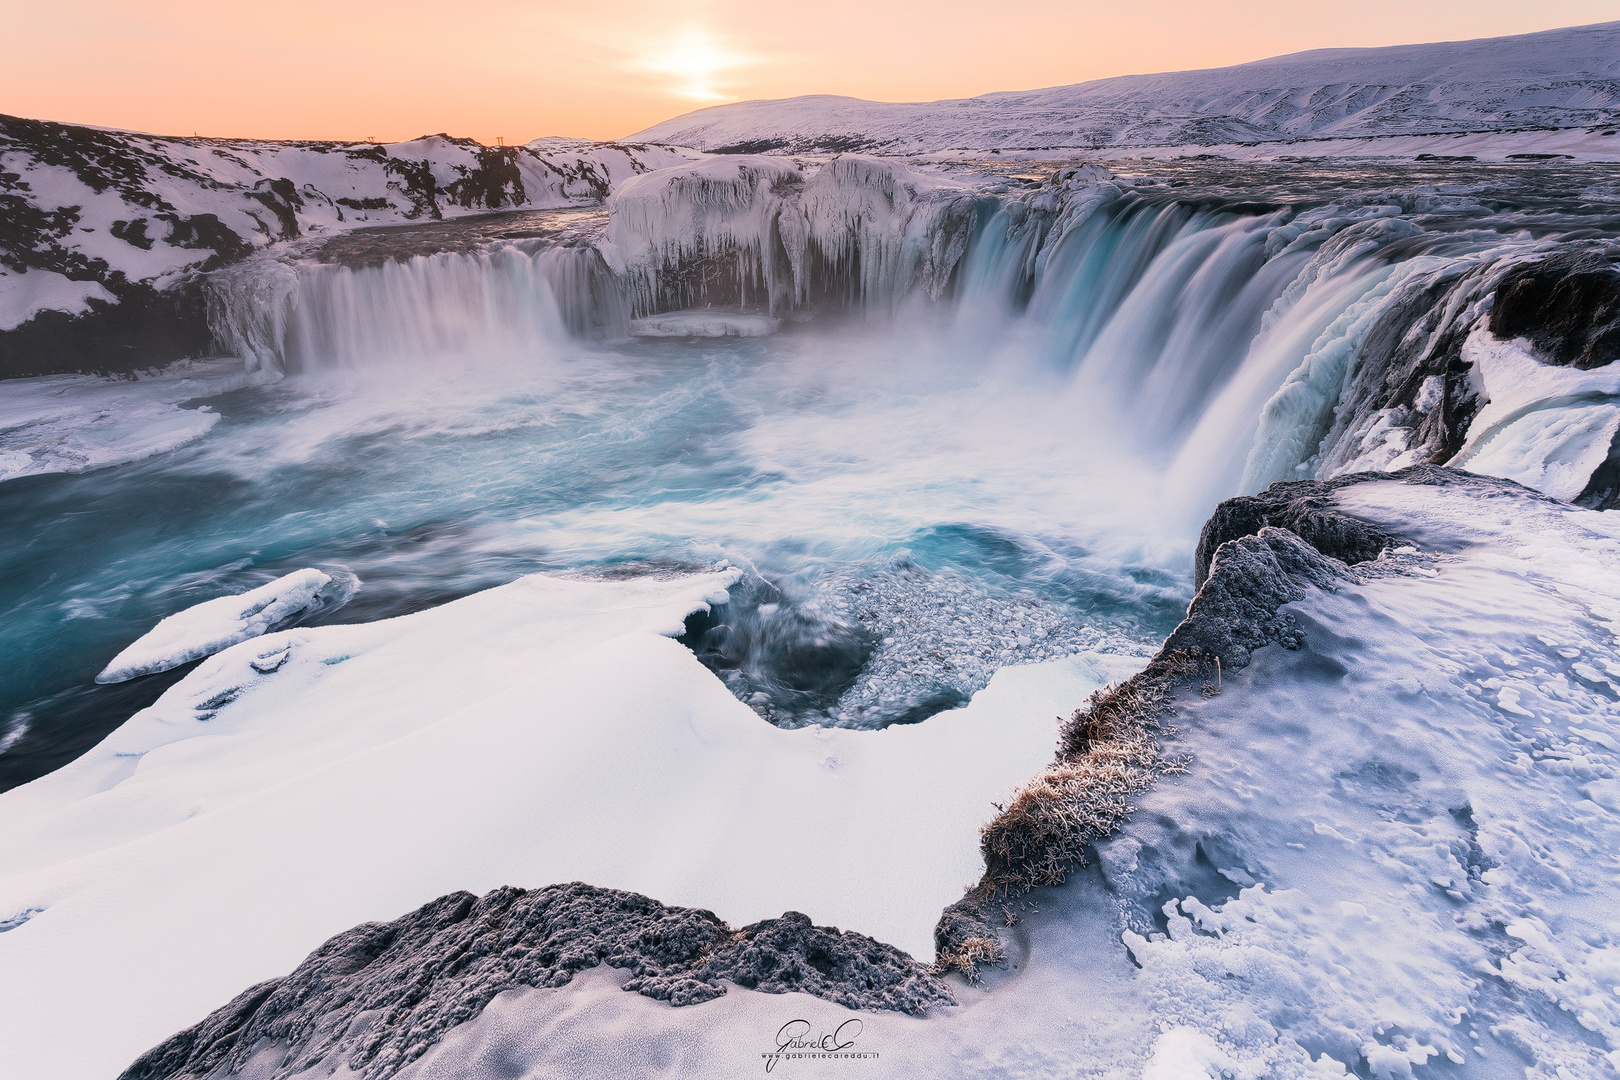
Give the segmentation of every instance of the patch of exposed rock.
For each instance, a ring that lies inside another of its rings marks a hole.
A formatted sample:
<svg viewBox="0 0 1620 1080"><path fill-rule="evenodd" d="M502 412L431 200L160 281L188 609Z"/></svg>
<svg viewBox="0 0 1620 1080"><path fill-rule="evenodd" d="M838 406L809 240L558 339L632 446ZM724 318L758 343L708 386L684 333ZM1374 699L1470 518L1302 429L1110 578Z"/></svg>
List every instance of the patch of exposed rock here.
<svg viewBox="0 0 1620 1080"><path fill-rule="evenodd" d="M368 1080L389 1076L421 1056L455 1026L475 1018L498 993L519 987L564 987L578 972L604 964L632 972L623 988L678 1006L705 1002L726 993L722 980L767 993L802 992L854 1009L886 1009L919 1014L933 1006L955 1004L949 989L907 953L859 934L816 926L796 911L734 931L709 911L665 906L644 896L574 882L535 890L503 887L478 898L464 891L446 895L391 923L365 923L330 939L287 976L252 987L196 1025L140 1056L121 1080L177 1080L233 1076L252 1059L255 1076L263 1070L267 1053L281 1056L271 1075L284 1078L315 1067L343 1067Z"/></svg>

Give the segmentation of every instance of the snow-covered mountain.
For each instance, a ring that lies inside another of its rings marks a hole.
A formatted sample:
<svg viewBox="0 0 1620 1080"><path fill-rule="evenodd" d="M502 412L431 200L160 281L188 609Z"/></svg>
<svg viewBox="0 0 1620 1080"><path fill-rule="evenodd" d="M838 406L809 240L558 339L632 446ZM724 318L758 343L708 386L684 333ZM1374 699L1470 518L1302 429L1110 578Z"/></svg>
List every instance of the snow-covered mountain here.
<svg viewBox="0 0 1620 1080"><path fill-rule="evenodd" d="M663 122L630 137L637 141L668 143L714 151L795 153L850 150L903 154L966 150L1092 148L1189 145L1605 126L1620 123L1620 21L1507 37L1379 48L1314 50L1218 69L1119 77L1066 86L925 103L886 103L826 95L715 106Z"/></svg>

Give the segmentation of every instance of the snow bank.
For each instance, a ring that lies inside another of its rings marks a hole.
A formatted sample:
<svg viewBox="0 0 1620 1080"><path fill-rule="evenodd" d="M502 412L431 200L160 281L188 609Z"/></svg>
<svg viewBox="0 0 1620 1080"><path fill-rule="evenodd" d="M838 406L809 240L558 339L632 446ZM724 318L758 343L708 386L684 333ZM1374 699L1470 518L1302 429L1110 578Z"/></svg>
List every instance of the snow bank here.
<svg viewBox="0 0 1620 1080"><path fill-rule="evenodd" d="M93 299L111 303L117 300L100 282L71 280L64 275L46 270L35 270L15 273L0 267L0 331L11 330L32 318L42 310L56 310L72 315L80 314L89 309L89 301Z"/></svg>
<svg viewBox="0 0 1620 1080"><path fill-rule="evenodd" d="M0 938L0 1037L21 1075L104 1077L255 981L288 971L326 937L364 920L393 917L447 891L580 880L713 910L735 926L796 909L929 957L934 920L981 871L976 829L995 801L1051 757L1054 715L1141 661L1090 655L1002 672L964 709L876 732L810 728L788 731L765 724L674 640L687 613L723 598L734 571L689 577L598 582L534 576L425 612L372 624L284 630L217 653L77 762L0 797L0 918L32 913Z"/></svg>
<svg viewBox="0 0 1620 1080"><path fill-rule="evenodd" d="M74 375L6 380L0 399L0 482L30 475L77 472L134 461L173 450L204 435L221 419L209 406L183 410L182 404L273 381L281 376L274 371L249 372L241 359L183 361L134 379Z"/></svg>
<svg viewBox="0 0 1620 1080"><path fill-rule="evenodd" d="M1138 925L1126 934L1147 1006L1166 1029L1156 1053L1189 1028L1214 1044L1234 1075L1320 1076L1345 1067L1363 1076L1402 1077L1467 1064L1470 1075L1607 1076L1620 1058L1620 1004L1610 991L1618 944L1612 910L1620 894L1620 817L1591 796L1593 788L1620 773L1620 709L1613 683L1620 664L1620 515L1572 509L1492 485L1433 488L1379 480L1342 489L1335 497L1341 509L1415 540L1420 551L1380 558L1361 583L1290 605L1307 641L1301 651L1263 650L1222 695L1190 707L1172 749L1194 755L1191 772L1143 795L1137 817L1099 852L1110 890L1141 905Z"/></svg>
<svg viewBox="0 0 1620 1080"><path fill-rule="evenodd" d="M242 594L208 600L161 620L154 629L120 652L95 679L98 684L115 683L174 668L215 653L340 600L349 583L335 582L332 576L315 569L301 569Z"/></svg>
<svg viewBox="0 0 1620 1080"><path fill-rule="evenodd" d="M1466 443L1449 464L1469 471L1512 479L1562 500L1573 500L1583 492L1596 469L1608 460L1620 422L1620 363L1588 370L1545 364L1529 353L1525 341L1501 342L1480 326L1464 344L1463 358L1472 365L1487 401L1470 424Z"/></svg>
<svg viewBox="0 0 1620 1080"><path fill-rule="evenodd" d="M609 201L610 217L604 253L611 265L630 279L635 309L642 314L715 301L790 310L822 296L875 308L894 303L914 289L937 299L965 251L976 219L976 200L969 190L892 162L843 154L810 175L784 159L748 156L713 158L640 176L620 187Z"/></svg>

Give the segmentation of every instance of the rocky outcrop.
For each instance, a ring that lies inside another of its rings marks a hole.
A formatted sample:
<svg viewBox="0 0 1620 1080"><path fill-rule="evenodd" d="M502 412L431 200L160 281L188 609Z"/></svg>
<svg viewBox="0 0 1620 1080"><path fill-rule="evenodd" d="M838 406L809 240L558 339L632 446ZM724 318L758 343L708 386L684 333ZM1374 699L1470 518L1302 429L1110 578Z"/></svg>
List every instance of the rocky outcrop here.
<svg viewBox="0 0 1620 1080"><path fill-rule="evenodd" d="M1527 338L1545 363L1587 369L1606 366L1620 357L1620 251L1580 251L1559 253L1510 270L1498 284L1490 320L1490 330L1499 339Z"/></svg>
<svg viewBox="0 0 1620 1080"><path fill-rule="evenodd" d="M1358 579L1350 564L1370 561L1401 541L1382 528L1339 510L1333 492L1358 483L1381 481L1477 487L1545 499L1513 482L1432 466L1415 466L1393 474L1366 473L1325 481L1275 483L1263 493L1224 501L1205 525L1198 548L1199 589L1185 617L1144 670L1118 686L1099 691L1061 727L1056 761L1019 791L981 832L986 871L978 884L944 912L934 932L939 965L975 977L979 965L998 962L1004 953L995 926L1012 917L1009 902L1038 887L1059 884L1087 860L1091 845L1113 833L1132 810L1130 800L1163 773L1181 771L1187 763L1165 757L1157 740L1162 718L1188 690L1207 696L1219 693L1224 679L1248 665L1255 650L1270 644L1299 650L1305 637L1286 605L1305 598L1311 589L1331 591Z"/></svg>
<svg viewBox="0 0 1620 1080"><path fill-rule="evenodd" d="M1201 590L1206 585L1216 552L1231 541L1256 534L1268 527L1288 530L1324 555L1350 565L1376 557L1382 550L1395 544L1395 538L1377 526L1346 515L1335 507L1333 492L1370 474L1362 474L1327 481L1307 480L1275 483L1258 495L1236 497L1222 502L1205 522L1195 550L1194 585Z"/></svg>
<svg viewBox="0 0 1620 1080"><path fill-rule="evenodd" d="M578 972L603 965L631 971L624 988L681 1007L724 995L723 980L767 993L804 992L853 1009L889 1009L915 1014L955 1002L948 988L904 952L858 934L816 926L796 911L734 931L709 911L665 906L644 896L574 883L529 891L505 886L480 898L464 892L448 894L393 922L362 924L329 940L287 976L254 986L196 1025L142 1055L123 1075L123 1080L174 1080L235 1075L252 1057L260 1071L267 1051L280 1057L271 1075L284 1078L315 1067L344 1067L369 1080L392 1075L424 1053L455 1026L476 1017L498 993L520 987L564 987Z"/></svg>

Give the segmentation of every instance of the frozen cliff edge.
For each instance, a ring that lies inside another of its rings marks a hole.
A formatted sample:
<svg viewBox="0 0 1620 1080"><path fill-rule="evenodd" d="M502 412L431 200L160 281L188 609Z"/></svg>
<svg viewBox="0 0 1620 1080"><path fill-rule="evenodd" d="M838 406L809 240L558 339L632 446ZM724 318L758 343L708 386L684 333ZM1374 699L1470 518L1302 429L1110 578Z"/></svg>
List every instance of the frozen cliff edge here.
<svg viewBox="0 0 1620 1080"><path fill-rule="evenodd" d="M686 1076L752 1068L790 1015L829 1031L857 1017L873 1076L1031 1076L1111 1070L1165 1080L1229 1075L1427 1077L1461 1066L1540 1078L1608 1075L1620 1062L1620 1008L1608 990L1620 972L1620 943L1604 919L1620 889L1620 526L1614 513L1579 509L1500 479L1420 467L1308 485L1283 485L1224 506L1207 530L1208 576L1185 621L1143 673L1094 698L1066 727L1057 782L1027 786L1056 811L1020 855L1034 889L1006 888L1008 816L1032 816L1016 803L984 832L989 891L947 910L941 944L974 921L979 987L948 980L956 1004L916 1017L829 995L847 972L835 958L825 985L713 994L692 982L694 1014L645 997L670 969L617 950L619 928L653 916L710 933L709 917L579 885L446 897L389 926L360 926L317 952L289 979L257 987L140 1060L130 1077L317 1075L344 1064L364 1075L397 1061L401 1078L428 1080L502 1067L523 1076ZM445 913L602 901L616 910L596 937L566 928L556 958L529 948L531 930L512 929L507 952L456 951L482 924L444 932ZM1119 753L1133 723L1145 728L1166 768L1133 785ZM406 1007L371 1032L380 1053L352 1055L355 1010ZM1274 520L1290 520L1349 563L1309 545ZM386 988L385 972L421 972L406 991ZM410 965L452 955L469 957L426 971ZM590 967L601 962L632 967L628 978ZM560 989L556 965L580 971Z"/></svg>
<svg viewBox="0 0 1620 1080"><path fill-rule="evenodd" d="M147 1049L253 984L290 972L320 943L360 922L390 922L439 895L577 881L706 911L738 928L798 910L925 958L937 914L980 869L975 831L987 807L1050 756L1052 714L1141 666L1139 656L1086 654L1000 671L963 707L877 731L769 725L678 641L688 615L730 600L734 569L600 579L535 575L414 614L372 623L290 628L241 642L205 660L97 746L61 769L0 795L0 993L0 1040L23 1073L69 1078L112 1076ZM63 1041L70 1011L95 1017L95 1037Z"/></svg>
<svg viewBox="0 0 1620 1080"><path fill-rule="evenodd" d="M813 171L775 157L713 158L637 177L617 190L609 201L609 225L603 249L609 264L628 279L633 309L638 315L713 304L756 305L771 312L788 311L819 301L878 310L893 306L914 289L935 300L944 292L977 224L978 200L973 190L895 163L857 155L840 155Z"/></svg>
<svg viewBox="0 0 1620 1080"><path fill-rule="evenodd" d="M894 104L825 95L714 106L660 123L630 138L726 153L820 153L850 151L891 154L1239 145L1300 140L1392 141L1391 136L1445 136L1573 128L1590 129L1591 150L1620 157L1620 137L1603 138L1620 120L1620 25L1613 22L1505 37L1380 48L1315 50L1211 70L1126 76L1073 85L928 103ZM1476 138L1464 153L1479 153Z"/></svg>

